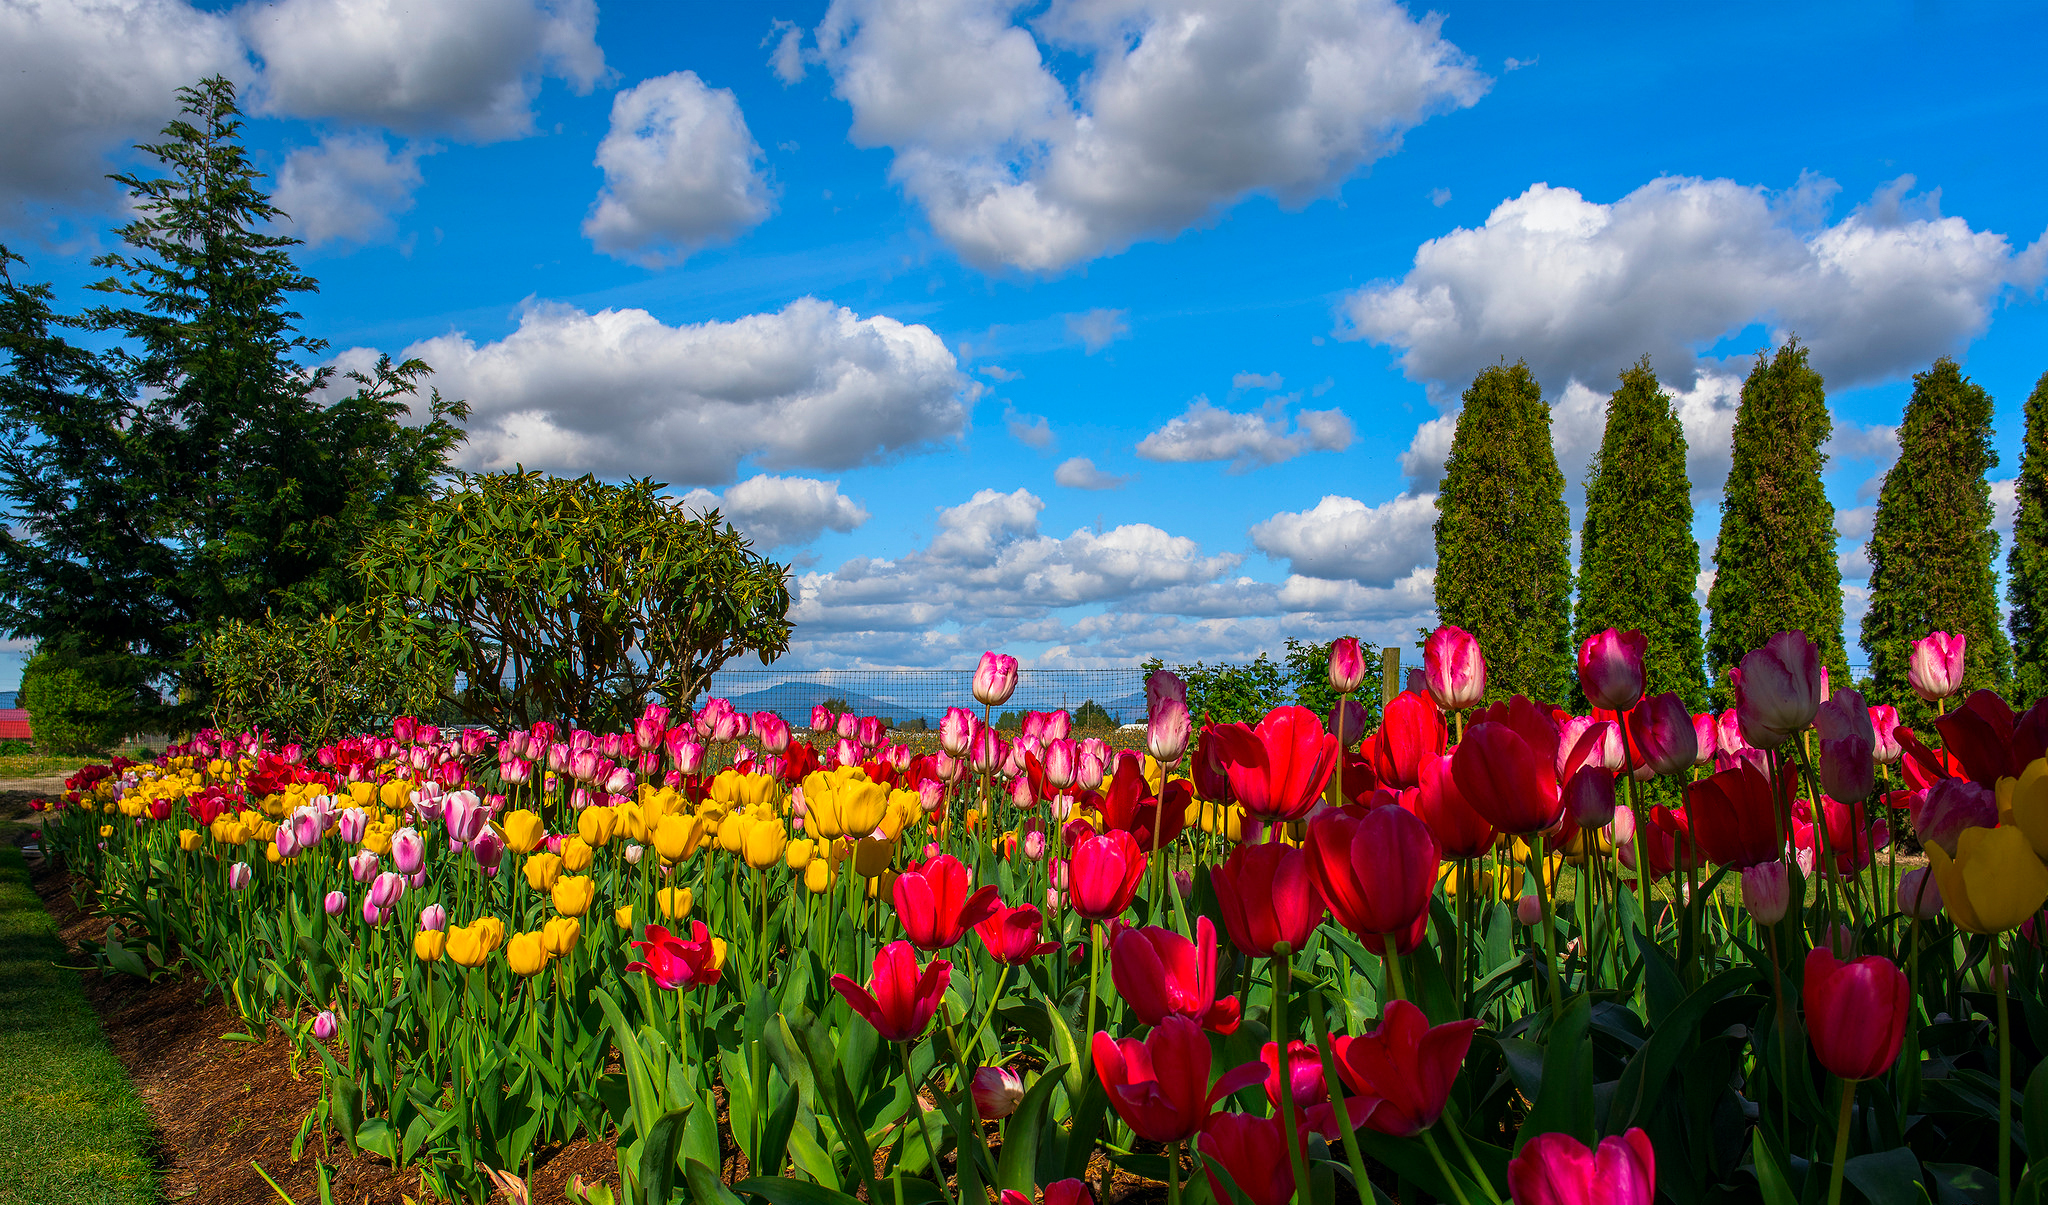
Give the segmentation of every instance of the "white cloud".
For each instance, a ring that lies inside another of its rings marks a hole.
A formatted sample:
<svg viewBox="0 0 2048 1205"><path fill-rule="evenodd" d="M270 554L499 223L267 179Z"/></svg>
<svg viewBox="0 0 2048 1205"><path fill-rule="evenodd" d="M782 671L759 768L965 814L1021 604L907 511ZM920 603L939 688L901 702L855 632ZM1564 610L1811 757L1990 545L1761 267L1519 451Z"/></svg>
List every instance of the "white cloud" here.
<svg viewBox="0 0 2048 1205"><path fill-rule="evenodd" d="M334 242L371 243L389 238L395 230L395 215L410 209L422 179L418 165L421 149L411 146L394 151L383 134L367 131L325 135L316 146L295 148L287 156L278 176L273 202L291 217L290 230L313 246Z"/></svg>
<svg viewBox="0 0 2048 1205"><path fill-rule="evenodd" d="M175 0L11 0L0 4L0 41L7 67L0 75L0 221L17 222L22 203L103 204L115 194L105 177L134 143L147 140L178 112L177 89L216 73L243 80L251 74L230 20L218 14L202 12Z"/></svg>
<svg viewBox="0 0 2048 1205"><path fill-rule="evenodd" d="M1344 451L1355 440L1355 430L1349 418L1337 410L1297 412L1292 433L1282 406L1271 403L1257 412L1237 413L1213 406L1205 396L1198 396L1185 412L1143 438L1136 446L1137 455L1154 461L1175 462L1231 461L1231 472L1244 472L1257 465L1279 463L1310 451Z"/></svg>
<svg viewBox="0 0 2048 1205"><path fill-rule="evenodd" d="M728 522L737 527L763 549L807 544L828 529L848 533L867 521L870 513L856 501L841 494L839 482L810 478L757 475L717 493L702 489L692 490L682 499L686 507L701 514L717 507Z"/></svg>
<svg viewBox="0 0 2048 1205"><path fill-rule="evenodd" d="M1054 476L1055 483L1063 487L1094 491L1117 489L1135 480L1135 475L1114 475L1097 468L1090 457L1073 457L1063 462L1056 468Z"/></svg>
<svg viewBox="0 0 2048 1205"><path fill-rule="evenodd" d="M770 470L802 467L845 469L938 444L959 436L979 390L932 330L802 297L778 312L671 328L639 308L588 313L557 303L529 303L511 335L481 346L458 331L414 344L403 355L423 359L436 370L435 384L447 397L468 399L474 410L463 458L469 467L496 469L516 464L603 475L648 474L686 485L733 481L740 461L751 458Z"/></svg>
<svg viewBox="0 0 2048 1205"><path fill-rule="evenodd" d="M1837 535L1843 539L1860 542L1867 541L1873 532L1876 508L1873 504L1852 508L1841 508L1836 511L1835 519Z"/></svg>
<svg viewBox="0 0 2048 1205"><path fill-rule="evenodd" d="M606 181L581 229L601 252L649 267L679 263L696 250L731 239L765 220L774 209L769 183L756 165L762 156L731 89L709 89L692 70L649 79L615 96L609 131L597 149L596 160Z"/></svg>
<svg viewBox="0 0 2048 1205"><path fill-rule="evenodd" d="M1005 419L1007 430L1012 437L1032 448L1041 452L1049 451L1057 445L1057 437L1044 416L1023 414L1012 409L1006 410Z"/></svg>
<svg viewBox="0 0 2048 1205"><path fill-rule="evenodd" d="M1990 497L1993 509L1993 529L2001 533L2009 547L2016 520L2018 503L2016 478L1990 481Z"/></svg>
<svg viewBox="0 0 2048 1205"><path fill-rule="evenodd" d="M1092 355L1116 340L1130 333L1126 310L1097 308L1083 313L1065 315L1065 323L1069 337L1083 345L1086 354Z"/></svg>
<svg viewBox="0 0 2048 1205"><path fill-rule="evenodd" d="M1452 194L1448 188L1438 187L1431 190L1428 197L1433 206L1440 208L1451 200Z"/></svg>
<svg viewBox="0 0 2048 1205"><path fill-rule="evenodd" d="M257 111L488 141L521 136L533 130L532 102L545 75L563 79L582 95L605 73L603 56L595 41L597 10L594 0L441 0L425 5L393 0L274 0L237 9L239 27L265 66L255 97Z"/></svg>
<svg viewBox="0 0 2048 1205"><path fill-rule="evenodd" d="M802 50L803 29L793 22L777 18L772 23L770 33L762 42L763 47L773 43L774 48L769 60L772 71L786 87L801 80L807 71Z"/></svg>
<svg viewBox="0 0 2048 1205"><path fill-rule="evenodd" d="M1434 526L1437 517L1436 496L1402 494L1375 507L1338 494L1323 497L1316 507L1304 512L1282 512L1250 528L1253 544L1271 558L1287 561L1291 573L1303 578L1354 582L1367 587L1388 588L1435 561Z"/></svg>
<svg viewBox="0 0 2048 1205"><path fill-rule="evenodd" d="M1234 375L1232 379L1233 392L1249 390L1276 391L1281 388L1284 379L1280 373L1276 372L1265 374L1242 372Z"/></svg>
<svg viewBox="0 0 2048 1205"><path fill-rule="evenodd" d="M815 36L839 95L852 106L854 143L894 149L893 175L925 210L935 231L965 259L981 267L1052 271L1150 239L1168 239L1258 193L1295 207L1331 193L1358 169L1395 151L1404 132L1437 112L1474 104L1488 85L1465 55L1439 36L1440 17L1415 18L1392 0L1058 0L1034 23L1041 37L1014 22L1015 0L935 0L913 5L874 0L836 0ZM1087 60L1071 90L1047 66L1049 53Z"/></svg>
<svg viewBox="0 0 2048 1205"><path fill-rule="evenodd" d="M985 365L976 370L990 379L1000 383L1008 383L1022 378L1024 374L1020 371L1012 370L996 365Z"/></svg>
<svg viewBox="0 0 2048 1205"><path fill-rule="evenodd" d="M1832 226L1813 218L1834 186L1811 178L1783 196L1729 181L1665 176L1608 205L1589 201L1572 189L1538 184L1496 207L1482 228L1461 228L1422 245L1403 280L1373 284L1348 296L1339 335L1397 347L1404 371L1445 399L1499 357L1524 358L1550 390L1573 380L1602 383L1646 351L1674 385L1686 385L1714 343L1761 322L1776 340L1794 331L1812 347L1814 362L1835 389L1893 376L1960 349L1987 325L1991 307L2009 286L2038 284L2043 247L2018 255L2006 239L1902 199L1907 177Z"/></svg>

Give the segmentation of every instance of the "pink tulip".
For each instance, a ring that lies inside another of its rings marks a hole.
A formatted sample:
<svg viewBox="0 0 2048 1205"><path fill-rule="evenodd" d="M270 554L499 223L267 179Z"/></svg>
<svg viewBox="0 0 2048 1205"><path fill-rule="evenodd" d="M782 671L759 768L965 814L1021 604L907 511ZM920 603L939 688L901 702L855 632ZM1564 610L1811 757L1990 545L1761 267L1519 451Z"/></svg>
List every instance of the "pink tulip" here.
<svg viewBox="0 0 2048 1205"><path fill-rule="evenodd" d="M244 862L239 862L231 866L228 873L228 885L231 890L238 891L242 890L249 886L253 876L253 872L249 864Z"/></svg>
<svg viewBox="0 0 2048 1205"><path fill-rule="evenodd" d="M1578 676L1586 697L1594 707L1614 711L1625 711L1633 708L1643 694L1645 679L1644 661L1648 639L1639 631L1622 632L1610 628L1586 638L1578 653Z"/></svg>
<svg viewBox="0 0 2048 1205"><path fill-rule="evenodd" d="M365 883L374 878L380 867L379 856L370 850L364 849L351 856L348 860L351 875L356 882Z"/></svg>
<svg viewBox="0 0 2048 1205"><path fill-rule="evenodd" d="M487 827L470 843L470 850L473 860L486 871L494 871L501 861L505 847L504 839L496 829Z"/></svg>
<svg viewBox="0 0 2048 1205"><path fill-rule="evenodd" d="M1922 700L1930 703L1954 695L1961 689L1965 670L1966 635L1935 632L1913 643L1908 668L1908 681L1911 688Z"/></svg>
<svg viewBox="0 0 2048 1205"><path fill-rule="evenodd" d="M1442 625L1430 634L1424 645L1424 673L1429 692L1443 711L1455 713L1477 705L1485 696L1487 677L1486 665L1477 640L1470 633L1452 625Z"/></svg>
<svg viewBox="0 0 2048 1205"><path fill-rule="evenodd" d="M1615 780L1613 773L1600 766L1588 765L1577 770L1564 787L1566 810L1575 824L1584 829L1600 829L1612 822L1616 809Z"/></svg>
<svg viewBox="0 0 2048 1205"><path fill-rule="evenodd" d="M971 1092L978 1116L985 1121L998 1120L1014 1113L1021 1104L1025 1095L1025 1088L1021 1078L1008 1067L984 1066L976 1070L971 1082Z"/></svg>
<svg viewBox="0 0 2048 1205"><path fill-rule="evenodd" d="M1695 766L1705 766L1714 760L1719 750L1719 727L1715 716L1710 712L1693 716L1691 720L1695 736Z"/></svg>
<svg viewBox="0 0 2048 1205"><path fill-rule="evenodd" d="M315 1017L312 1028L313 1035L317 1040L324 1041L332 1040L338 1031L338 1024L334 1013L330 1010L321 1010Z"/></svg>
<svg viewBox="0 0 2048 1205"><path fill-rule="evenodd" d="M1768 926L1782 920L1790 906L1788 870L1784 861L1772 861L1742 868L1741 874L1741 890L1743 903L1757 924Z"/></svg>
<svg viewBox="0 0 2048 1205"><path fill-rule="evenodd" d="M340 890L334 890L326 894L323 903L325 913L330 916L338 915L347 908L347 892Z"/></svg>
<svg viewBox="0 0 2048 1205"><path fill-rule="evenodd" d="M955 758L964 758L968 753L977 724L976 716L965 708L949 707L940 722L940 743L945 752Z"/></svg>
<svg viewBox="0 0 2048 1205"><path fill-rule="evenodd" d="M448 919L446 907L437 903L422 908L418 918L420 931L445 931Z"/></svg>
<svg viewBox="0 0 2048 1205"><path fill-rule="evenodd" d="M1992 828L1998 825L1999 811L1996 796L1991 789L1964 778L1941 779L1926 790L1912 794L1909 806L1914 829L1922 844L1940 846L1951 858L1955 857L1961 833L1968 828Z"/></svg>
<svg viewBox="0 0 2048 1205"><path fill-rule="evenodd" d="M1151 711L1147 734L1148 751L1160 764L1170 767L1179 763L1185 752L1191 733L1191 719L1186 702L1178 699L1167 698Z"/></svg>
<svg viewBox="0 0 2048 1205"><path fill-rule="evenodd" d="M1869 710L1869 716L1875 742L1873 757L1878 764L1889 765L1897 763L1903 755L1903 748L1897 734L1900 718L1896 707L1888 705L1872 705Z"/></svg>
<svg viewBox="0 0 2048 1205"><path fill-rule="evenodd" d="M1018 663L1015 658L990 651L983 654L972 679L972 694L983 706L994 707L1007 702L1016 689L1018 677Z"/></svg>
<svg viewBox="0 0 2048 1205"><path fill-rule="evenodd" d="M1649 1138L1641 1129L1629 1129L1623 1136L1605 1138L1592 1150L1567 1133L1555 1132L1541 1134L1529 1140L1509 1163L1507 1174L1513 1205L1653 1205L1655 1198L1655 1155Z"/></svg>
<svg viewBox="0 0 2048 1205"><path fill-rule="evenodd" d="M791 738L790 727L780 716L772 712L763 711L754 713L754 728L765 753L780 754L788 749Z"/></svg>
<svg viewBox="0 0 2048 1205"><path fill-rule="evenodd" d="M1060 709L1047 714L1042 737L1047 741L1066 739L1070 737L1072 717L1066 710Z"/></svg>
<svg viewBox="0 0 2048 1205"><path fill-rule="evenodd" d="M1750 745L1772 751L1812 724L1821 701L1821 670L1817 648L1803 631L1785 631L1772 636L1763 648L1749 652L1731 675L1742 734Z"/></svg>
<svg viewBox="0 0 2048 1205"><path fill-rule="evenodd" d="M1004 744L995 729L987 726L978 726L969 753L969 764L977 773L989 773L1003 760Z"/></svg>
<svg viewBox="0 0 2048 1205"><path fill-rule="evenodd" d="M1363 684L1366 674L1366 667L1358 639L1347 636L1333 641L1328 654L1327 676L1331 689L1341 695L1356 693Z"/></svg>
<svg viewBox="0 0 2048 1205"><path fill-rule="evenodd" d="M1160 669L1148 674L1145 680L1145 694L1148 713L1162 700L1172 698L1184 704L1188 701L1186 683L1176 674L1168 670Z"/></svg>
<svg viewBox="0 0 2048 1205"><path fill-rule="evenodd" d="M404 876L391 872L385 872L377 876L371 887L367 898L379 909L388 908L396 904L403 895L405 888Z"/></svg>
<svg viewBox="0 0 2048 1205"><path fill-rule="evenodd" d="M273 836L273 842L280 858L292 859L299 851L299 842L293 826L288 823L277 826Z"/></svg>
<svg viewBox="0 0 2048 1205"><path fill-rule="evenodd" d="M419 870L423 864L425 843L420 834L408 825L392 835L391 856L399 872L409 875Z"/></svg>
<svg viewBox="0 0 2048 1205"><path fill-rule="evenodd" d="M1064 790L1074 783L1077 771L1078 749L1072 739L1056 738L1047 743L1042 760L1043 773L1047 784L1057 790Z"/></svg>
<svg viewBox="0 0 2048 1205"><path fill-rule="evenodd" d="M1644 698L1629 715L1629 733L1649 770L1658 776L1675 774L1698 763L1699 730L1677 693L1666 693Z"/></svg>

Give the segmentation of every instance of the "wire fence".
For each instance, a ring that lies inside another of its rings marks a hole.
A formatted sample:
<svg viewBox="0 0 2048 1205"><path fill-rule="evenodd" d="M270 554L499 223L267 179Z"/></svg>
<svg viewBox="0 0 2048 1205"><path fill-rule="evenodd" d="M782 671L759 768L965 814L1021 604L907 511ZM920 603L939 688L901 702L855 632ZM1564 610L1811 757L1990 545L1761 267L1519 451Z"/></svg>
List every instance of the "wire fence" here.
<svg viewBox="0 0 2048 1205"><path fill-rule="evenodd" d="M742 712L771 711L795 726L808 726L812 708L823 703L835 711L882 717L898 728L936 727L949 706L981 710L972 693L973 670L924 669L722 670L713 673L706 695L729 699ZM1016 691L996 714L1067 710L1081 728L1111 727L1145 721L1144 670L1134 667L1103 669L1020 669Z"/></svg>

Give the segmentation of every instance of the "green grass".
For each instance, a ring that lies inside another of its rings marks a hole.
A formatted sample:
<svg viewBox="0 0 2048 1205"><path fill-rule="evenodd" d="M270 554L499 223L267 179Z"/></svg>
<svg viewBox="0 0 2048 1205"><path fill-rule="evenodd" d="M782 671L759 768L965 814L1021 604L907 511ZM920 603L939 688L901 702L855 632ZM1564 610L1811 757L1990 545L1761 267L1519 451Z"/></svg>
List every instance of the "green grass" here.
<svg viewBox="0 0 2048 1205"><path fill-rule="evenodd" d="M95 759L84 757L28 754L0 754L0 779L32 778L59 775L68 776Z"/></svg>
<svg viewBox="0 0 2048 1205"><path fill-rule="evenodd" d="M149 1118L126 1073L109 1048L74 973L59 968L71 961L50 917L33 890L19 849L0 846L0 1205L64 1202L79 1205L145 1205L158 1199L156 1177L146 1153L150 1134Z"/></svg>

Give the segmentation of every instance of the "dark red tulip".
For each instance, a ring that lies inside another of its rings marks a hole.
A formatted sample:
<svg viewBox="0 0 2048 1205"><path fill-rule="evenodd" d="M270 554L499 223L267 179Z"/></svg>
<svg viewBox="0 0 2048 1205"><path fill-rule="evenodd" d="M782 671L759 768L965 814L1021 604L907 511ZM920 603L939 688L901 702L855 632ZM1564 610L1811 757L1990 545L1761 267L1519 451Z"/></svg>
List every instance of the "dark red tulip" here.
<svg viewBox="0 0 2048 1205"><path fill-rule="evenodd" d="M1644 660L1647 650L1647 638L1638 630L1623 632L1610 628L1586 638L1578 653L1578 678L1586 697L1593 707L1622 712L1634 707L1642 696L1645 682Z"/></svg>
<svg viewBox="0 0 2048 1205"><path fill-rule="evenodd" d="M971 892L968 869L951 855L941 855L923 863L914 863L896 878L892 891L894 903L909 940L922 951L948 948L957 943L969 929L984 922L1000 904L993 884Z"/></svg>
<svg viewBox="0 0 2048 1205"><path fill-rule="evenodd" d="M1809 1036L1817 1057L1826 1069L1844 1080L1857 1081L1874 1078L1889 1069L1900 1052L1911 996L1908 982L1895 964L1876 954L1844 962L1823 946L1810 950L1804 967L1803 1004Z"/></svg>
<svg viewBox="0 0 2048 1205"><path fill-rule="evenodd" d="M1198 1149L1220 1166L1252 1205L1288 1205L1295 1197L1293 1165L1287 1146L1285 1124L1278 1116L1261 1118L1239 1113L1224 1113L1213 1116L1199 1138ZM1216 1202L1234 1200L1223 1182L1205 1161L1204 1166ZM1297 1143L1305 1143L1305 1136L1297 1132Z"/></svg>
<svg viewBox="0 0 2048 1205"><path fill-rule="evenodd" d="M920 971L915 950L908 941L897 941L886 946L875 955L872 978L866 988L841 973L831 977L830 983L853 1009L875 1028L885 1041L912 1042L922 1036L950 981L951 963L938 959Z"/></svg>
<svg viewBox="0 0 2048 1205"><path fill-rule="evenodd" d="M1135 756L1118 757L1113 777L1104 785L1100 808L1106 825L1111 829L1130 832L1142 850L1149 851L1171 845L1185 828L1187 809L1193 798L1192 788L1185 779L1167 779L1163 796L1155 795L1144 775L1141 760ZM1158 830L1155 845L1154 827Z"/></svg>
<svg viewBox="0 0 2048 1205"><path fill-rule="evenodd" d="M1327 1141L1334 1143L1342 1136L1342 1128L1330 1098L1330 1085L1326 1078L1320 1050L1317 1046L1297 1039L1288 1043L1287 1066L1288 1085L1299 1128L1322 1134ZM1262 1048L1260 1056L1268 1071L1265 1087L1269 1102L1276 1111L1280 1105L1279 1092L1281 1069L1277 1043L1268 1042ZM1347 1097L1348 1114L1356 1125L1376 1102L1359 1097Z"/></svg>
<svg viewBox="0 0 2048 1205"><path fill-rule="evenodd" d="M1386 706L1380 727L1374 738L1372 765L1379 785L1402 789L1418 786L1420 779L1420 767L1425 759L1443 754L1447 746L1448 734L1435 702L1427 696L1404 690Z"/></svg>
<svg viewBox="0 0 2048 1205"><path fill-rule="evenodd" d="M1651 1142L1643 1130L1634 1127L1622 1135L1602 1139L1595 1151L1568 1134L1555 1131L1535 1136L1509 1163L1507 1173L1513 1205L1653 1205L1655 1198L1655 1158Z"/></svg>
<svg viewBox="0 0 2048 1205"><path fill-rule="evenodd" d="M1498 830L1522 836L1546 830L1556 823L1564 809L1554 763L1555 741L1547 748L1533 748L1523 734L1506 723L1482 722L1470 727L1452 755L1453 775L1460 794L1471 807Z"/></svg>
<svg viewBox="0 0 2048 1205"><path fill-rule="evenodd" d="M1497 837L1497 830L1464 799L1455 782L1451 755L1446 754L1425 760L1413 811L1428 824L1438 840L1443 858L1477 858L1491 849Z"/></svg>
<svg viewBox="0 0 2048 1205"><path fill-rule="evenodd" d="M1315 806L1337 765L1339 752L1336 737L1326 732L1314 712L1298 706L1284 706L1273 709L1254 729L1222 725L1211 730L1222 743L1221 752L1234 796L1251 817L1265 821L1291 821L1301 819Z"/></svg>
<svg viewBox="0 0 2048 1205"><path fill-rule="evenodd" d="M1146 852L1127 831L1115 830L1105 834L1088 836L1075 843L1070 863L1070 899L1076 911L1087 920L1106 920L1120 915L1130 904L1142 879L1147 859Z"/></svg>
<svg viewBox="0 0 2048 1205"><path fill-rule="evenodd" d="M1972 693L1962 706L1935 720L1946 752L1960 765L1960 773L1983 785L1994 787L2000 777L2017 777L2024 768L2048 752L2048 700L2039 701L2024 716L2016 715L2000 696L1986 689Z"/></svg>
<svg viewBox="0 0 2048 1205"><path fill-rule="evenodd" d="M1236 800L1230 785L1225 749L1230 738L1222 733L1222 729L1242 729L1249 735L1249 728L1244 725L1211 725L1203 729L1197 740L1196 752L1190 759L1190 771L1195 793L1200 799L1226 806Z"/></svg>
<svg viewBox="0 0 2048 1205"><path fill-rule="evenodd" d="M1093 1197L1083 1180L1077 1179L1066 1179L1046 1185L1043 1190L1043 1205L1095 1205Z"/></svg>
<svg viewBox="0 0 2048 1205"><path fill-rule="evenodd" d="M1629 713L1628 734L1632 766L1646 766L1653 775L1676 774L1693 766L1698 756L1698 731L1680 696L1674 692L1646 697Z"/></svg>
<svg viewBox="0 0 2048 1205"><path fill-rule="evenodd" d="M1379 807L1361 816L1345 811L1324 814L1310 821L1306 845L1311 875L1334 916L1377 952L1391 936L1399 954L1411 951L1426 932L1429 906L1440 862L1440 846L1427 825L1407 810L1397 807Z"/></svg>
<svg viewBox="0 0 2048 1205"><path fill-rule="evenodd" d="M1742 868L1780 859L1792 786L1789 777L1775 794L1771 779L1746 762L1687 786L1687 815L1701 852L1712 864Z"/></svg>
<svg viewBox="0 0 2048 1205"><path fill-rule="evenodd" d="M1037 906L1025 905L1014 908L1004 906L998 902L994 911L974 928L993 959L1005 965L1021 965L1043 955L1054 952L1060 947L1058 942L1041 940L1043 918Z"/></svg>
<svg viewBox="0 0 2048 1205"><path fill-rule="evenodd" d="M1869 822L1863 803L1845 804L1823 796L1821 800L1821 814L1826 825L1827 859L1820 860L1811 805L1803 799L1795 804L1792 834L1795 849L1808 852L1814 859L1817 869L1845 878L1869 867L1877 851L1890 843L1889 826L1883 821Z"/></svg>
<svg viewBox="0 0 2048 1205"><path fill-rule="evenodd" d="M1170 1014L1142 1041L1130 1037L1119 1041L1102 1031L1092 1036L1091 1050L1094 1066L1114 1110L1141 1138L1161 1144L1186 1140L1203 1130L1215 1102L1234 1092L1262 1082L1268 1072L1263 1063L1254 1062L1232 1070L1210 1086L1211 1049L1201 1027L1183 1017Z"/></svg>
<svg viewBox="0 0 2048 1205"><path fill-rule="evenodd" d="M1396 1137L1412 1136L1432 1127L1439 1120L1479 1020L1464 1020L1431 1027L1421 1009L1404 999L1390 1002L1380 1025L1362 1037L1335 1036L1332 1042L1340 1076L1366 1103L1365 1112L1351 1111L1352 1124Z"/></svg>
<svg viewBox="0 0 2048 1205"><path fill-rule="evenodd" d="M1155 1027L1167 1016L1183 1016L1209 1030L1226 1035L1237 1029L1241 1010L1236 996L1217 999L1217 945L1213 925L1205 915L1196 920L1195 941L1165 928L1151 927L1120 927L1110 945L1112 982L1141 1022Z"/></svg>
<svg viewBox="0 0 2048 1205"><path fill-rule="evenodd" d="M1347 801L1358 802L1371 795L1379 785L1372 766L1374 737L1366 736L1357 752L1343 751L1338 775L1344 797Z"/></svg>
<svg viewBox="0 0 2048 1205"><path fill-rule="evenodd" d="M1233 944L1241 951L1259 957L1273 957L1277 944L1285 942L1290 950L1300 950L1326 914L1326 905L1310 871L1308 855L1299 849L1275 842L1236 848L1227 860L1211 871L1219 908Z"/></svg>

